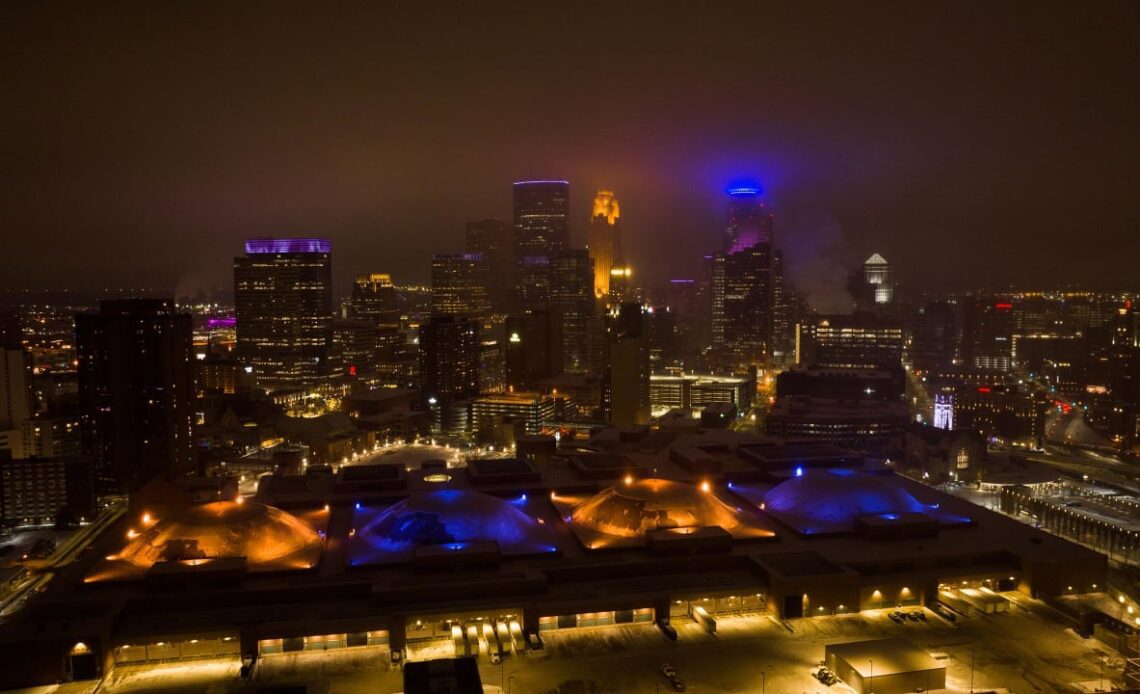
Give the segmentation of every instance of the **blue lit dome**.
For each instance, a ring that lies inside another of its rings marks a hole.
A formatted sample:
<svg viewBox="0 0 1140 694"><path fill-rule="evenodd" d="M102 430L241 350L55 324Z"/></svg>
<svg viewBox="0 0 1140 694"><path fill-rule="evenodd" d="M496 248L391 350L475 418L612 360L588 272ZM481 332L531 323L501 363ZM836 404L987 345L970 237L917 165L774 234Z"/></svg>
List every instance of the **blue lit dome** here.
<svg viewBox="0 0 1140 694"><path fill-rule="evenodd" d="M912 513L927 513L930 509L902 487L890 476L873 475L844 469L809 470L778 485L764 495L765 509L802 532L813 533L851 529L856 518L870 515Z"/></svg>
<svg viewBox="0 0 1140 694"><path fill-rule="evenodd" d="M408 550L417 546L482 541L495 541L505 549L533 546L544 550L549 543L542 542L546 532L533 518L522 511L518 504L525 504L525 495L516 501L509 501L479 492L454 489L447 489L416 494L380 512L357 531L357 537L376 549L395 552Z"/></svg>

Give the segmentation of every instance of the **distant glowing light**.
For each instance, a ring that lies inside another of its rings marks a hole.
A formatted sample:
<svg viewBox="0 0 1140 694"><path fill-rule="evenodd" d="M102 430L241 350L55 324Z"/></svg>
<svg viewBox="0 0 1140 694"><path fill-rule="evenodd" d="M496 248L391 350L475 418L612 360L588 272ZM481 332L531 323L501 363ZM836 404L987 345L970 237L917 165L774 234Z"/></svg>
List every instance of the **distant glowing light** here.
<svg viewBox="0 0 1140 694"><path fill-rule="evenodd" d="M756 197L760 195L762 191L759 186L752 182L742 182L732 184L727 187L726 192L729 196L738 197Z"/></svg>
<svg viewBox="0 0 1140 694"><path fill-rule="evenodd" d="M631 485L633 482L633 477L631 474L627 474L624 478L624 483L627 485Z"/></svg>
<svg viewBox="0 0 1140 694"><path fill-rule="evenodd" d="M322 253L326 254L331 252L331 243L330 239L314 238L257 238L245 241L244 247L247 254L284 254L307 253Z"/></svg>
<svg viewBox="0 0 1140 694"><path fill-rule="evenodd" d="M801 466L797 466L795 469L794 473L796 477L802 477L804 474L804 468Z"/></svg>
<svg viewBox="0 0 1140 694"><path fill-rule="evenodd" d="M711 484L707 480L701 482L700 486L700 490L707 493L711 491Z"/></svg>

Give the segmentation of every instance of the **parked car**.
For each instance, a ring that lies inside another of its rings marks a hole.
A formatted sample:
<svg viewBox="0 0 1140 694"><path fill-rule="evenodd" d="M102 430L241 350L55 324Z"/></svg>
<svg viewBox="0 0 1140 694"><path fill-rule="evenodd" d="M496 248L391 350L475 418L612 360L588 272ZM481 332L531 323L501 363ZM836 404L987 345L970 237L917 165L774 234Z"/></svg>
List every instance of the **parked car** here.
<svg viewBox="0 0 1140 694"><path fill-rule="evenodd" d="M927 617L924 610L919 609L912 613L912 614L916 615L917 619L922 621L926 621Z"/></svg>
<svg viewBox="0 0 1140 694"><path fill-rule="evenodd" d="M918 621L919 619L918 612L910 611L905 613L906 617L912 621Z"/></svg>
<svg viewBox="0 0 1140 694"><path fill-rule="evenodd" d="M934 612L948 621L952 622L956 622L956 616L953 611L941 603L936 602L931 605L931 608Z"/></svg>
<svg viewBox="0 0 1140 694"><path fill-rule="evenodd" d="M905 622L905 616L901 612L897 611L893 611L889 613L889 618L896 623L902 624L901 623Z"/></svg>
<svg viewBox="0 0 1140 694"><path fill-rule="evenodd" d="M659 621L657 625L661 632L669 641L677 641L677 632L675 628L671 626L671 624L665 621Z"/></svg>
<svg viewBox="0 0 1140 694"><path fill-rule="evenodd" d="M682 692L686 691L687 687L683 679L679 677L674 677L670 679L671 685L674 691L678 692Z"/></svg>
<svg viewBox="0 0 1140 694"><path fill-rule="evenodd" d="M671 664L667 663L662 663L660 669L660 670L664 676L671 679L677 676L676 670Z"/></svg>

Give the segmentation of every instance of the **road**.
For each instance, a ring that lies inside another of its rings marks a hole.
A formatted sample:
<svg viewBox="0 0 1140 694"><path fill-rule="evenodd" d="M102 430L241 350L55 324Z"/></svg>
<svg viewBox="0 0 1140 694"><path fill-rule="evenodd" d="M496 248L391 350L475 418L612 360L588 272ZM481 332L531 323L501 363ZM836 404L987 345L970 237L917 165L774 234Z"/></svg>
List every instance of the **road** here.
<svg viewBox="0 0 1140 694"><path fill-rule="evenodd" d="M33 596L44 589L54 576L56 570L74 561L85 548L107 528L116 522L127 510L123 507L112 507L105 510L91 523L80 527L58 546L51 556L42 560L30 560L26 563L29 578L0 603L0 622L20 611Z"/></svg>

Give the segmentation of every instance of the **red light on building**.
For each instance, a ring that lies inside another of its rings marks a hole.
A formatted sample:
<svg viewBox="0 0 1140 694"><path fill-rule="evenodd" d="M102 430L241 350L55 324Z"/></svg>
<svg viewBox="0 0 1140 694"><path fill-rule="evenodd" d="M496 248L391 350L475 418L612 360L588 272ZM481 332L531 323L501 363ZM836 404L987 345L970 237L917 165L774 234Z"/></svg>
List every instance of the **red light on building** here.
<svg viewBox="0 0 1140 694"><path fill-rule="evenodd" d="M354 365L350 365L348 369L348 373L350 377L351 376L355 377L357 374L357 367Z"/></svg>
<svg viewBox="0 0 1140 694"><path fill-rule="evenodd" d="M1004 302L1000 302L995 304L995 309L1004 311L1007 310L1011 310L1013 307L1012 303Z"/></svg>
<svg viewBox="0 0 1140 694"><path fill-rule="evenodd" d="M981 386L977 389L979 393L986 394L991 392L991 388L986 386Z"/></svg>

